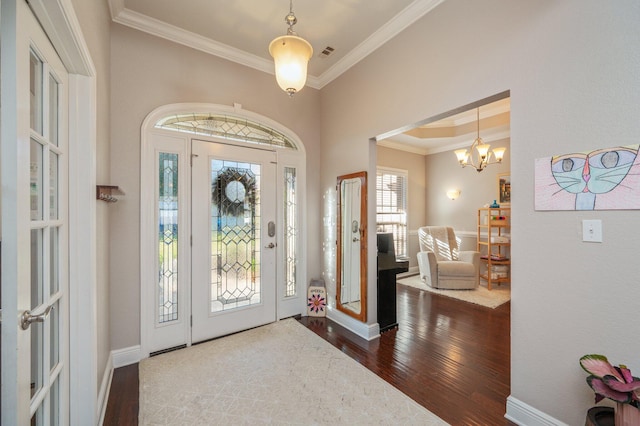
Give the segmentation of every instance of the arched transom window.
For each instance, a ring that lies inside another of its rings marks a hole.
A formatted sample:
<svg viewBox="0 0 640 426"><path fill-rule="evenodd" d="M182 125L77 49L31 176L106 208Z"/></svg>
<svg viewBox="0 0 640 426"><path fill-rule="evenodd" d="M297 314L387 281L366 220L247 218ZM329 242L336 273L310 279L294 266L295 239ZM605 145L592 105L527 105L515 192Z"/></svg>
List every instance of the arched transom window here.
<svg viewBox="0 0 640 426"><path fill-rule="evenodd" d="M284 134L274 129L246 119L217 114L195 113L188 113L169 116L158 121L155 126L156 128L167 129L194 134L219 137L224 139L287 148L297 150L296 145Z"/></svg>

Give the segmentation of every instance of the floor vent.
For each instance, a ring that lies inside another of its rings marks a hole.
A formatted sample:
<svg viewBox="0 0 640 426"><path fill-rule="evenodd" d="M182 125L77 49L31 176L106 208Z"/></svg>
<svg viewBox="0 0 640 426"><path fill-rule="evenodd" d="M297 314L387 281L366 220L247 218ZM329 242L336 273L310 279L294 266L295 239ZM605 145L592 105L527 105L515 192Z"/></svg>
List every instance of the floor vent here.
<svg viewBox="0 0 640 426"><path fill-rule="evenodd" d="M182 345L173 347L157 351L150 353L150 357L151 357L162 354L177 350L181 349L186 348L186 344L184 344Z"/></svg>

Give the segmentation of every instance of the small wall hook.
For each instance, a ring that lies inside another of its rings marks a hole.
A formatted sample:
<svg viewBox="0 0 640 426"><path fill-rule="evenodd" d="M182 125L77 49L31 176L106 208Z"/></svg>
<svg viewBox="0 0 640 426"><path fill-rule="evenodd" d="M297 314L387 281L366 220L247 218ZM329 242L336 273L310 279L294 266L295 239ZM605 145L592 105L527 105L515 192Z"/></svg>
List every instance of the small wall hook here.
<svg viewBox="0 0 640 426"><path fill-rule="evenodd" d="M118 198L113 195L116 193L122 195L124 194L119 188L118 186L108 185L96 185L96 199L110 203L114 203L118 201Z"/></svg>

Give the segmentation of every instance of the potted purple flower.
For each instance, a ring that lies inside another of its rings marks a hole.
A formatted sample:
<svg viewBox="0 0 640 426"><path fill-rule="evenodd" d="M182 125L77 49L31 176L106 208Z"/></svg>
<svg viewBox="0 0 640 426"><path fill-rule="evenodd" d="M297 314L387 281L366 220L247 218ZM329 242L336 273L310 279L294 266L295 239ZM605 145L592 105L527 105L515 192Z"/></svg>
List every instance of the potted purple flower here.
<svg viewBox="0 0 640 426"><path fill-rule="evenodd" d="M632 376L631 371L624 365L615 366L611 365L605 356L596 354L589 354L580 358L580 365L589 375L586 380L589 385L595 392L595 402L597 403L606 398L616 402L616 417L615 422L616 426L636 425L640 425L640 379Z"/></svg>

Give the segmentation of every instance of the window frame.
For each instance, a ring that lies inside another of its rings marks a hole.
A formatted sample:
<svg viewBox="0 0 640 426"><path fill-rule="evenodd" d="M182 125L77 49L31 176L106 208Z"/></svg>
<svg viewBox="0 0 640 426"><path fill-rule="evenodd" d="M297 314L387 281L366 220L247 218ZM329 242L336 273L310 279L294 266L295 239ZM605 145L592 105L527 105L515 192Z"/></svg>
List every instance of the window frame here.
<svg viewBox="0 0 640 426"><path fill-rule="evenodd" d="M376 166L376 226L377 232L388 232L386 231L380 231L380 227L378 217L381 214L389 214L385 212L380 212L379 208L381 207L378 195L381 190L378 186L379 181L378 177L382 174L398 176L403 178L403 200L404 202L402 207L404 211L404 223L397 222L399 226L404 226L404 238L398 236L396 232L393 232L394 236L394 243L396 250L396 257L399 259L409 259L408 241L409 233L408 229L409 217L408 206L409 202L408 199L409 171L405 169L401 169L383 166ZM400 245L403 250L398 250Z"/></svg>

